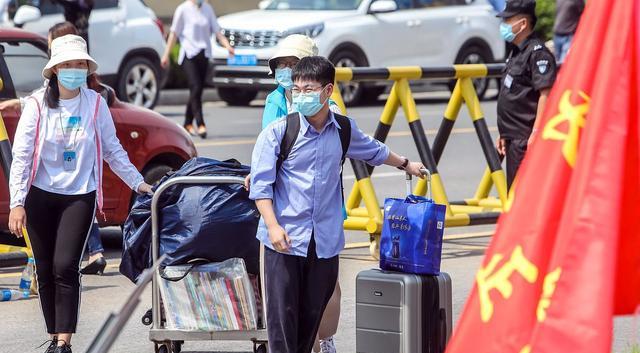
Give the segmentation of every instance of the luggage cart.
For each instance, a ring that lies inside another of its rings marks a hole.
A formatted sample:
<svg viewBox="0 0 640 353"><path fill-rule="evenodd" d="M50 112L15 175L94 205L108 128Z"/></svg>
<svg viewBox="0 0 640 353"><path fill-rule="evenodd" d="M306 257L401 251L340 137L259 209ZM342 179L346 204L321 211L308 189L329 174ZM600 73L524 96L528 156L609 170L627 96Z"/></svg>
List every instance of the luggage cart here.
<svg viewBox="0 0 640 353"><path fill-rule="evenodd" d="M161 318L160 283L161 277L157 269L152 278L152 307L151 312L152 326L149 333L149 339L155 344L155 353L180 353L183 341L252 341L254 353L267 353L267 329L261 329L254 330L214 331L181 330L165 328ZM158 208L158 202L163 193L172 186L180 185L244 184L244 178L228 176L200 176L194 177L184 176L170 179L158 187L153 196L151 206L152 238L152 256L154 263L159 257L159 232L160 226ZM260 254L260 282L262 301L263 325L266 325L266 312L264 278L264 249L261 245Z"/></svg>

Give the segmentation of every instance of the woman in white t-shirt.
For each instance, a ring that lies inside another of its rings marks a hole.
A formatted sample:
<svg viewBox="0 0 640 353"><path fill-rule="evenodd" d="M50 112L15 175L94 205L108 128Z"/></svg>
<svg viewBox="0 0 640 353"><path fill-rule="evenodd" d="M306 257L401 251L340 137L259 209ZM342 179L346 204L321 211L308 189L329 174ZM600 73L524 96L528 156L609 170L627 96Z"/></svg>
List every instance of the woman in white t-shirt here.
<svg viewBox="0 0 640 353"><path fill-rule="evenodd" d="M47 329L52 341L46 352L70 353L71 336L76 331L81 290L79 268L88 233L93 222L96 208L102 214L103 199L102 190L103 160L107 162L112 170L130 187L140 193L151 193L151 188L132 164L117 138L114 124L106 102L98 93L86 87L87 77L96 71L97 63L88 55L86 42L78 35L66 35L53 40L51 47L52 56L43 71L44 78L49 80L46 89L35 93L27 99L15 135L9 185L10 203L9 230L18 237L22 236L23 227L28 229L35 260L39 295Z"/></svg>
<svg viewBox="0 0 640 353"><path fill-rule="evenodd" d="M234 55L234 50L227 39L222 33L212 6L204 0L186 0L176 8L164 55L161 61L161 65L166 68L169 64L169 58L172 48L178 39L181 44L178 62L185 71L189 83L190 95L185 114L184 128L192 135L198 134L205 139L207 134L202 109L202 97L209 61L212 57L212 50L211 41L214 34L218 40L228 51L230 55ZM194 118L198 126L197 131L193 125Z"/></svg>

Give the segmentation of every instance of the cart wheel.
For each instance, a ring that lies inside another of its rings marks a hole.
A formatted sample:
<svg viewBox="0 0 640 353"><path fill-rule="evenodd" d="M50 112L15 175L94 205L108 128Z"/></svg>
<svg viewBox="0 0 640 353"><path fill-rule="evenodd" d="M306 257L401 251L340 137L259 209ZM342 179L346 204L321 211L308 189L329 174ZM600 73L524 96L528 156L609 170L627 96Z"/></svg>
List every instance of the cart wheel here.
<svg viewBox="0 0 640 353"><path fill-rule="evenodd" d="M171 353L171 351L167 345L165 344L161 344L163 345L160 345L157 351L159 353Z"/></svg>
<svg viewBox="0 0 640 353"><path fill-rule="evenodd" d="M152 309L149 309L143 316L141 319L143 325L150 326L152 323L153 322L152 317Z"/></svg>
<svg viewBox="0 0 640 353"><path fill-rule="evenodd" d="M268 352L266 344L259 344L261 345L254 346L254 353L266 353Z"/></svg>
<svg viewBox="0 0 640 353"><path fill-rule="evenodd" d="M182 346L184 343L184 341L172 341L172 347L173 345L172 353L179 353L181 352Z"/></svg>
<svg viewBox="0 0 640 353"><path fill-rule="evenodd" d="M373 258L377 260L379 260L380 256L380 235L378 234L370 234L370 253Z"/></svg>

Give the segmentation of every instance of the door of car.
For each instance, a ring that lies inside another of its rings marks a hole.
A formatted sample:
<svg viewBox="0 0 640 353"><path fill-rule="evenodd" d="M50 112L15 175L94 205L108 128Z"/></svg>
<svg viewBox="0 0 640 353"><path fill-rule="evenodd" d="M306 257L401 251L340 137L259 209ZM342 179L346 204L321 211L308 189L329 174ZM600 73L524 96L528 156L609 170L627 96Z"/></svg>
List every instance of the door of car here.
<svg viewBox="0 0 640 353"><path fill-rule="evenodd" d="M413 0L395 0L397 7L396 11L384 13L373 13L366 15L369 16L367 28L363 28L363 41L365 41L368 54L370 58L370 64L378 67L383 66L416 65L418 59L414 41L417 33L413 25L417 19L417 14L413 7ZM370 3L375 3L375 0Z"/></svg>
<svg viewBox="0 0 640 353"><path fill-rule="evenodd" d="M415 0L417 20L414 27L419 34L415 36L416 41L414 48L419 51L422 58L420 66L444 66L453 64L454 59L460 49L457 38L461 36L461 31L467 31L464 26L468 26L468 18L465 17L466 0Z"/></svg>
<svg viewBox="0 0 640 353"><path fill-rule="evenodd" d="M97 62L100 68L99 71L104 74L116 74L127 49L129 40L128 37L133 33L127 33L127 19L126 2L117 0L103 0L95 2L95 6L90 17L89 33L90 47L90 54Z"/></svg>
<svg viewBox="0 0 640 353"><path fill-rule="evenodd" d="M90 54L95 58L99 65L99 72L103 73L112 74L116 73L124 55L123 51L127 44L126 27L127 23L126 10L119 0L101 0L96 2L90 16L89 31L89 44ZM63 7L49 0L32 0L31 4L36 6L40 9L42 16L39 20L25 24L24 29L47 37L49 28L58 23L65 21ZM119 43L115 47L113 43Z"/></svg>
<svg viewBox="0 0 640 353"><path fill-rule="evenodd" d="M40 42L15 41L13 42L0 42L0 50L2 54L0 58L0 76L3 82L3 88L0 92L0 100L14 99L19 96L26 96L32 91L43 86L43 79L41 75L41 69L35 68L43 68L48 60L46 52L46 43ZM9 199L8 186L6 182L4 171L0 169L0 224L5 225L4 220L8 217L9 207ZM2 117L10 140L13 143L15 132L20 116L18 111L9 110L2 113Z"/></svg>
<svg viewBox="0 0 640 353"><path fill-rule="evenodd" d="M33 0L28 3L39 8L42 16L36 21L26 23L23 27L25 30L39 34L47 38L48 31L52 26L65 20L62 7L54 3L50 0Z"/></svg>

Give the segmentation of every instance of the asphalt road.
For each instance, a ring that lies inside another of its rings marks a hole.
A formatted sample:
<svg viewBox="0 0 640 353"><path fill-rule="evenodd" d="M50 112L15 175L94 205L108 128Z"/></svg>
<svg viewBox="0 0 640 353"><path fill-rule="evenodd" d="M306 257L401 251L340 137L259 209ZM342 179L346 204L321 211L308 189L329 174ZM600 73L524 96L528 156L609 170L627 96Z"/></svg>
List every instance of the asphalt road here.
<svg viewBox="0 0 640 353"><path fill-rule="evenodd" d="M83 352L109 313L122 305L127 294L134 285L118 273L120 246L120 233L117 228L102 229L110 265L103 277L85 276L83 280L82 306L78 332L72 343L76 352ZM199 155L224 160L232 157L248 165L254 141L259 133L263 101L255 101L251 107L241 108L227 107L221 102L205 103L206 121L210 136L205 140L195 139ZM449 199L456 200L472 196L486 164L471 121L463 108L439 167ZM495 226L446 228L442 269L450 274L453 280L453 298L454 320L458 318L473 283L474 277ZM343 289L342 314L336 344L339 352L355 352L355 278L358 272L378 265L362 244L368 242L368 235L362 232L347 232L348 248L341 255L340 281ZM37 298L0 304L1 317L0 324L0 352L42 352L44 348L35 348L47 339ZM133 353L153 352L153 346L148 339L148 328L140 323L141 316L150 306L150 294L147 289L140 305L110 352ZM419 96L418 109L428 138L433 139L446 105L447 93L427 93ZM403 173L389 167L381 167L376 170L372 179L380 203L388 196L402 196L405 191ZM389 147L413 160L419 158L402 111L399 111L388 141ZM184 352L251 352L252 344L246 342L186 342ZM371 106L350 109L349 113L364 132L373 133L384 104L383 100ZM633 319L617 319L613 351L626 352L629 345L639 338L639 332L633 333ZM0 287L17 288L20 269L0 269ZM495 102L482 102L482 108L493 136L497 136ZM178 123L182 122L184 106L160 106L156 110ZM345 189L350 190L354 177L349 165L345 168Z"/></svg>

